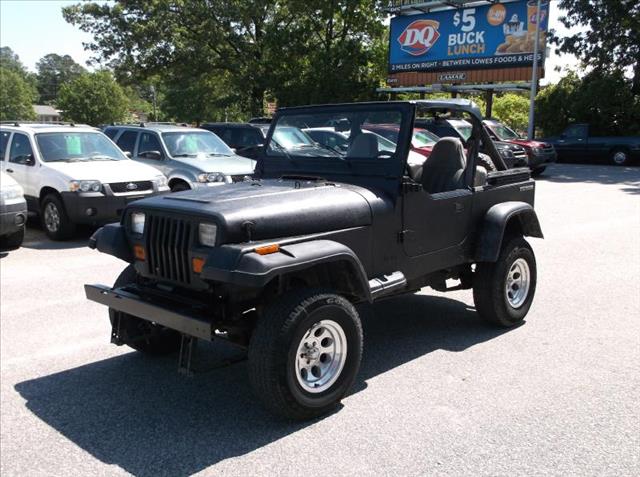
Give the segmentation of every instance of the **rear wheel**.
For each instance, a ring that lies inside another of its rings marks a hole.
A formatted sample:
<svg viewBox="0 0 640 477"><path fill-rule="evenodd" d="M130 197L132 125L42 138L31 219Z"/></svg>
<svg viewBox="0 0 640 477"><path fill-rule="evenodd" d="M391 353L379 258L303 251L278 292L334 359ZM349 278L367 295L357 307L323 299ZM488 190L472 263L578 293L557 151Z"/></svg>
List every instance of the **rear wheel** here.
<svg viewBox="0 0 640 477"><path fill-rule="evenodd" d="M523 321L529 310L535 293L537 274L536 262L533 251L527 241L520 237L515 237L504 244L498 259L495 263L488 262L478 263L474 274L473 287L473 293L476 309L480 316L487 321L501 326L510 327L518 324Z"/></svg>
<svg viewBox="0 0 640 477"><path fill-rule="evenodd" d="M118 338L123 342L132 348L143 353L151 355L165 355L178 351L180 344L180 334L176 331L116 310L109 308L109 315L112 327L117 331ZM114 288L116 288L139 282L139 277L133 265L129 265L120 275L114 284Z"/></svg>
<svg viewBox="0 0 640 477"><path fill-rule="evenodd" d="M269 306L259 320L252 337L249 349L249 376L255 393L269 410L288 419L309 419L326 413L336 406L349 390L355 380L360 364L362 352L362 330L358 313L350 302L336 294L307 290L301 290L292 293Z"/></svg>
<svg viewBox="0 0 640 477"><path fill-rule="evenodd" d="M610 159L613 165L624 166L629 165L630 159L629 152L625 149L616 149L611 152Z"/></svg>
<svg viewBox="0 0 640 477"><path fill-rule="evenodd" d="M41 219L44 230L48 237L54 240L64 240L72 237L75 231L75 224L72 223L68 216L61 200L57 195L49 194L42 199L41 208Z"/></svg>

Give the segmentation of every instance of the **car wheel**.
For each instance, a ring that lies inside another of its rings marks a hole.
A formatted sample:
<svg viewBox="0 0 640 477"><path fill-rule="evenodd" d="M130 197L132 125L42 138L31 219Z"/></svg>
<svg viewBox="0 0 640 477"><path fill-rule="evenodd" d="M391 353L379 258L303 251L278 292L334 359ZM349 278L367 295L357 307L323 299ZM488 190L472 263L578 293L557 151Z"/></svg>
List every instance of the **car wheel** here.
<svg viewBox="0 0 640 477"><path fill-rule="evenodd" d="M534 177L538 177L542 175L546 169L546 166L542 166L544 167L539 167L533 170L532 169L531 175Z"/></svg>
<svg viewBox="0 0 640 477"><path fill-rule="evenodd" d="M363 337L359 315L351 303L343 297L331 293L308 290L300 290L284 297L267 307L259 320L251 338L248 355L250 380L255 393L269 410L288 419L309 419L326 413L335 407L351 388L360 367Z"/></svg>
<svg viewBox="0 0 640 477"><path fill-rule="evenodd" d="M17 249L22 245L24 238L25 230L23 226L21 229L13 233L8 235L0 240L0 250L5 251L9 251Z"/></svg>
<svg viewBox="0 0 640 477"><path fill-rule="evenodd" d="M613 165L621 166L625 166L629 164L630 160L629 154L627 150L623 149L617 149L611 152L610 158Z"/></svg>
<svg viewBox="0 0 640 477"><path fill-rule="evenodd" d="M180 345L181 337L179 332L116 310L109 308L109 315L111 324L114 330L117 330L117 335L120 340L132 348L140 352L151 355L166 355L177 351ZM114 284L114 288L125 286L131 284L138 283L140 278L133 265L129 265L119 276Z"/></svg>
<svg viewBox="0 0 640 477"><path fill-rule="evenodd" d="M48 237L54 240L63 240L72 237L75 231L75 224L72 223L67 214L63 204L59 197L53 194L48 194L43 200L41 206L41 219L43 228Z"/></svg>
<svg viewBox="0 0 640 477"><path fill-rule="evenodd" d="M478 313L484 320L497 325L508 327L516 325L523 321L529 310L535 293L537 277L537 269L534 253L527 241L521 237L516 237L507 242L501 250L498 260L494 263L486 262L478 263L474 272L473 289L474 302Z"/></svg>
<svg viewBox="0 0 640 477"><path fill-rule="evenodd" d="M177 192L190 190L190 188L188 184L184 182L180 181L174 183L171 187L171 192Z"/></svg>

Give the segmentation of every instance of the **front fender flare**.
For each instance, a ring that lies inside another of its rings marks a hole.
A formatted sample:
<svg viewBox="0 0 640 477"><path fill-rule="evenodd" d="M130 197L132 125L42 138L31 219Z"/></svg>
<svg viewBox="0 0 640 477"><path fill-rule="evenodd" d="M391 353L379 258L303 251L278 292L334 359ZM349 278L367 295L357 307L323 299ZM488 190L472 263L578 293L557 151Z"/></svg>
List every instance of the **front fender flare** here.
<svg viewBox="0 0 640 477"><path fill-rule="evenodd" d="M104 226L99 229L93 234L89 240L88 246L99 251L116 257L129 263L133 263L134 259L130 244L127 238L123 227L117 223L112 223Z"/></svg>
<svg viewBox="0 0 640 477"><path fill-rule="evenodd" d="M525 202L511 201L494 205L486 213L482 223L480 236L476 244L475 261L482 262L493 262L497 261L502 245L505 231L511 220L517 220L521 231L523 235L540 238L544 238L536 213L532 206Z"/></svg>
<svg viewBox="0 0 640 477"><path fill-rule="evenodd" d="M357 283L353 284L358 296L364 300L370 301L371 297L367 276L359 259L351 249L343 244L330 240L313 240L311 241L282 245L278 252L266 255L261 255L254 252L255 245L248 249L244 243L242 247L236 246L221 246L211 251L206 260L201 275L201 279L247 287L262 288L276 277L305 270L321 264L345 264Z"/></svg>

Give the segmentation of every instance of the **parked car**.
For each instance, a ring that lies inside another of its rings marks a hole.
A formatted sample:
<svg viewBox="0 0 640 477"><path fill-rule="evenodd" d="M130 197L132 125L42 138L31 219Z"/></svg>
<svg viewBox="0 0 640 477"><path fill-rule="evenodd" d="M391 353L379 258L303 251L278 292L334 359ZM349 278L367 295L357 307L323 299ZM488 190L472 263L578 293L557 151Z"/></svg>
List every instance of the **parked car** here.
<svg viewBox="0 0 640 477"><path fill-rule="evenodd" d="M427 129L439 137L458 137L465 143L472 134L472 124L463 119L449 118L445 118L438 116L431 118L420 118L415 120L415 126ZM523 147L503 141L492 141L509 168L520 167L528 167L528 162L527 153ZM487 147L485 144L481 144L481 151L486 153Z"/></svg>
<svg viewBox="0 0 640 477"><path fill-rule="evenodd" d="M263 147L266 133L269 127L269 124L257 123L252 124L242 123L205 123L200 127L214 133L239 155L245 157L253 159L258 159L259 154Z"/></svg>
<svg viewBox="0 0 640 477"><path fill-rule="evenodd" d="M14 250L20 247L24 239L24 234L27 217L27 210L26 201L23 196L24 192L21 186L10 176L0 170L0 252L4 252ZM9 135L2 131L0 134L0 139L2 143L0 146L0 154L3 154L8 143Z"/></svg>
<svg viewBox="0 0 640 477"><path fill-rule="evenodd" d="M138 125L122 125L106 127L105 131L123 151L129 154L134 160L154 167L167 177L171 191L175 192L198 188L216 186L226 183L244 180L252 175L255 167L255 161L235 154L218 136L207 130L163 123L147 123Z"/></svg>
<svg viewBox="0 0 640 477"><path fill-rule="evenodd" d="M414 128L412 136L411 147L413 151L425 157L429 156L433 147L440 138L426 129L418 128ZM370 130L377 133L394 142L397 142L400 129L398 126L386 124L375 125L367 126Z"/></svg>
<svg viewBox="0 0 640 477"><path fill-rule="evenodd" d="M491 119L487 119L482 122L488 130L490 135L494 141L502 141L522 146L526 151L528 158L528 165L532 172L532 175L536 176L542 174L548 165L556 162L557 156L555 149L552 144L535 140L528 140L524 138L507 126L497 120Z"/></svg>
<svg viewBox="0 0 640 477"><path fill-rule="evenodd" d="M3 171L12 176L23 188L29 210L39 213L45 231L49 237L56 241L72 237L76 224L87 224L98 225L119 220L122 211L128 203L141 198L168 191L166 178L154 168L129 160L102 132L86 126L14 123L0 125L0 132L6 147L0 161Z"/></svg>
<svg viewBox="0 0 640 477"><path fill-rule="evenodd" d="M272 123L254 180L130 204L121 223L105 226L92 237L90 246L130 263L112 286L84 285L88 299L108 306L113 342L149 354L179 353L179 370L190 373L193 345L198 340L225 339L248 349L248 372L256 396L271 410L288 418L307 419L329 412L348 392L357 377L363 349L362 325L355 304L415 292L428 285L439 291L472 289L478 315L493 324L509 327L521 324L530 308L536 288L536 260L525 236L543 237L533 205L536 184L526 171L507 168L482 125L478 107L465 100L361 103L279 109ZM407 166L413 117L436 109L468 114L476 127L467 141L471 156L466 155L459 138L440 138L417 178ZM319 116L348 123L349 148L344 153L274 140L279 134ZM382 120L401 127L395 151L379 150L377 138L363 129ZM473 155L482 141L500 171L487 174Z"/></svg>
<svg viewBox="0 0 640 477"><path fill-rule="evenodd" d="M622 166L629 165L632 161L640 159L640 136L597 136L593 134L588 124L574 124L567 127L562 134L540 140L550 143L555 147L559 160L585 160L608 159L611 164Z"/></svg>

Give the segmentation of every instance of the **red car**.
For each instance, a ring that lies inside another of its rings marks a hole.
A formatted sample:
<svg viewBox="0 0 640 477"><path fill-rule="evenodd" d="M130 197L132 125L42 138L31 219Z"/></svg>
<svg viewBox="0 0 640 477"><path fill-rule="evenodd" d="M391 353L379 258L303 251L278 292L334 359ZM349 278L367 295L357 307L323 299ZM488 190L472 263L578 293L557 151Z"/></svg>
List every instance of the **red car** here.
<svg viewBox="0 0 640 477"><path fill-rule="evenodd" d="M413 151L420 154L426 158L430 155L435 144L440 138L426 129L414 128L411 147ZM379 124L366 124L362 126L366 128L366 129L376 133L397 144L399 130L399 126L395 125Z"/></svg>
<svg viewBox="0 0 640 477"><path fill-rule="evenodd" d="M522 146L527 152L529 166L533 175L538 175L542 173L550 163L554 163L557 159L557 154L553 145L548 143L532 140L528 140L523 138L510 128L496 120L489 119L483 121L483 123L494 140L504 141Z"/></svg>

